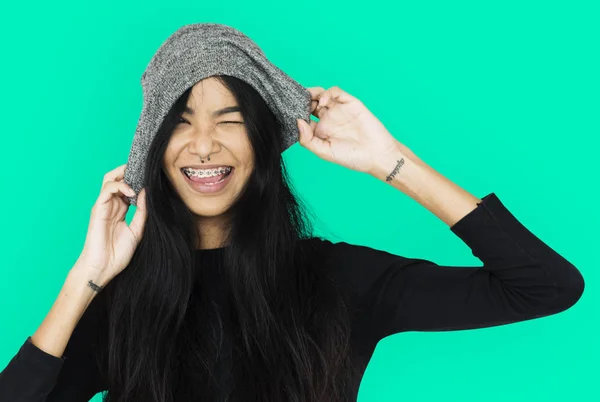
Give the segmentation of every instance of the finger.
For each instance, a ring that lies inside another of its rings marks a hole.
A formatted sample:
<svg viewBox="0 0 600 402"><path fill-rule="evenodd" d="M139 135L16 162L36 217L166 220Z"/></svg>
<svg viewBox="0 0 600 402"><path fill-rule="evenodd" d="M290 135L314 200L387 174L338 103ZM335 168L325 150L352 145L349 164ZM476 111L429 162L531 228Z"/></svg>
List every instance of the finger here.
<svg viewBox="0 0 600 402"><path fill-rule="evenodd" d="M314 112L315 109L318 104L318 100L312 100L311 102L310 111L311 113Z"/></svg>
<svg viewBox="0 0 600 402"><path fill-rule="evenodd" d="M329 89L321 94L318 100L313 114L319 118L321 118L322 112L323 110L328 108L332 106L332 102L328 101L332 98L330 96Z"/></svg>
<svg viewBox="0 0 600 402"><path fill-rule="evenodd" d="M358 101L359 100L336 86L333 86L324 92L320 94L319 100L317 108L317 112L323 107L331 107L334 102L342 103L346 103Z"/></svg>
<svg viewBox="0 0 600 402"><path fill-rule="evenodd" d="M308 149L323 159L329 161L333 161L333 156L330 145L328 141L321 138L314 134L312 127L308 124L302 119L298 119L296 123L304 129L299 138L299 143L304 147Z"/></svg>
<svg viewBox="0 0 600 402"><path fill-rule="evenodd" d="M314 101L311 101L310 113L315 116L318 117L315 110L316 110L317 104L318 106L318 101L316 100L312 100Z"/></svg>
<svg viewBox="0 0 600 402"><path fill-rule="evenodd" d="M138 243L141 238L143 233L147 215L146 202L146 191L144 187L138 195L136 206L136 211L129 226L131 230L134 234Z"/></svg>
<svg viewBox="0 0 600 402"><path fill-rule="evenodd" d="M117 194L132 197L136 195L133 189L123 182L119 182L109 181L104 186L97 200L97 204L102 204L108 202L113 196L113 194Z"/></svg>
<svg viewBox="0 0 600 402"><path fill-rule="evenodd" d="M311 93L311 99L314 101L318 101L319 98L322 93L325 92L325 88L321 87L310 87L306 89Z"/></svg>
<svg viewBox="0 0 600 402"><path fill-rule="evenodd" d="M311 100L310 113L317 117L318 117L315 111L318 105L321 94L325 92L325 89L322 87L309 87L311 88L307 88L311 94Z"/></svg>
<svg viewBox="0 0 600 402"><path fill-rule="evenodd" d="M128 164L124 164L112 170L105 174L103 178L102 187L103 187L106 182L111 181L115 181L123 179L125 171L126 165Z"/></svg>
<svg viewBox="0 0 600 402"><path fill-rule="evenodd" d="M311 114L320 119L322 119L324 114L325 110L328 110L332 105L331 103L327 105L322 105L320 100L319 103L315 106L314 110Z"/></svg>

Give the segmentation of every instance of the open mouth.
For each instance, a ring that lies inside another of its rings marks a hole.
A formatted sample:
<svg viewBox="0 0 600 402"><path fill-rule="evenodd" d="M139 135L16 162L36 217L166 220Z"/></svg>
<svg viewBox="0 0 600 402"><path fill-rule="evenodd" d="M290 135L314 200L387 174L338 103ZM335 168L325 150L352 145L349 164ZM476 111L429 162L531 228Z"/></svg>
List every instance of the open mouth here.
<svg viewBox="0 0 600 402"><path fill-rule="evenodd" d="M229 176L233 173L234 169L232 166L228 169L223 169L223 173L216 175L216 171L209 176L203 177L202 173L198 174L188 170L185 168L180 169L183 174L191 181L195 183L208 184L216 184L225 180Z"/></svg>

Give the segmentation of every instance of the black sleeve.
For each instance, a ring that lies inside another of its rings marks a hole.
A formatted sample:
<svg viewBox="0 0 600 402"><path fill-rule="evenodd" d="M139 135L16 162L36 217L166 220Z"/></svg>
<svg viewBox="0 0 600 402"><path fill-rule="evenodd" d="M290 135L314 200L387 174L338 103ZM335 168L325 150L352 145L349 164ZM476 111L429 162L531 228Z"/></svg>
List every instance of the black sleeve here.
<svg viewBox="0 0 600 402"><path fill-rule="evenodd" d="M104 318L101 292L92 301L80 319L68 343L63 356L59 358L45 352L34 345L29 336L16 354L0 374L0 402L59 402L79 402L88 401L97 393L105 389L104 382L93 356L99 320Z"/></svg>
<svg viewBox="0 0 600 402"><path fill-rule="evenodd" d="M475 208L449 229L469 247L475 257L482 261L483 266L442 266L425 259L404 257L368 247L341 242L331 245L332 255L337 266L336 270L351 289L371 328L369 333L377 339L405 331L438 331L472 329L513 323L559 313L573 306L584 292L584 279L578 269L524 227L493 193L489 193Z"/></svg>

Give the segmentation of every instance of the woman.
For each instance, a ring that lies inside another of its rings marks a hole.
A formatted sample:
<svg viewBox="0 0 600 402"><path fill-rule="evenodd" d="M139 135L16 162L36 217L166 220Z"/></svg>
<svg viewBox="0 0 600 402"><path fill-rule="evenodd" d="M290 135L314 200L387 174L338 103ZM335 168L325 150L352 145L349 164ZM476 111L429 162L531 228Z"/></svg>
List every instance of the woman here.
<svg viewBox="0 0 600 402"><path fill-rule="evenodd" d="M323 159L368 174L414 199L446 223L484 264L480 267L446 267L425 259L409 258L366 247L314 237L304 211L290 187L282 158L281 124L257 91L241 79L219 74L194 83L171 107L149 148L145 173L147 180L130 226L123 220L128 208L127 198L136 193L123 181L124 165L107 174L92 214L85 246L49 315L0 376L0 400L12 400L83 401L106 389L105 401L355 401L360 380L379 339L404 331L439 331L490 327L556 314L574 305L583 293L584 281L576 268L520 224L492 192L480 200L443 177L392 136L362 102L339 88L309 88L312 99L311 112L320 122L298 120L299 144Z"/></svg>

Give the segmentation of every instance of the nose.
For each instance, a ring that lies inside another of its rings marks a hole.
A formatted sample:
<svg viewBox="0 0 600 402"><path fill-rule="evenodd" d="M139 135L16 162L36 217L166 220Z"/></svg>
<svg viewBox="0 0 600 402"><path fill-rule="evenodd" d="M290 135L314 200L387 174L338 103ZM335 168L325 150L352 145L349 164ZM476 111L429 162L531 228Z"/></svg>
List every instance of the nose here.
<svg viewBox="0 0 600 402"><path fill-rule="evenodd" d="M201 156L206 156L213 153L218 146L218 142L214 138L214 127L211 128L195 130L190 141L188 148L189 152Z"/></svg>

